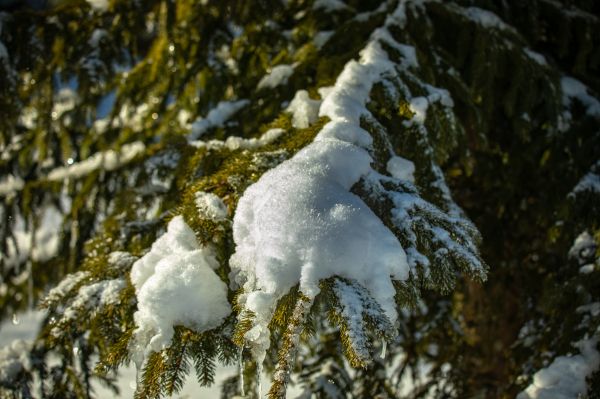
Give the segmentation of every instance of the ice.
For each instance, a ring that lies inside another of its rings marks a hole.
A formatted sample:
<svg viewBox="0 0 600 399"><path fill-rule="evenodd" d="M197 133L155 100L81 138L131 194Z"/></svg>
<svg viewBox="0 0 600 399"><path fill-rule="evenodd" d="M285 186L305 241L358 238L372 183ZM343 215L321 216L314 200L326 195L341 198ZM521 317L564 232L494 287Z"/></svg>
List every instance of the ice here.
<svg viewBox="0 0 600 399"><path fill-rule="evenodd" d="M135 336L134 357L141 360L151 351L158 351L168 346L173 335L173 326L182 325L200 332L217 327L231 311L227 296L227 287L214 271L219 265L212 248L199 246L194 233L181 216L176 216L168 224L167 232L154 242L150 251L133 264L131 275L131 280L136 290L138 309L134 315L136 326Z"/></svg>
<svg viewBox="0 0 600 399"><path fill-rule="evenodd" d="M319 115L319 108L321 104L321 100L314 100L310 98L307 91L303 90L299 90L296 94L286 110L287 112L292 113L292 126L296 128L307 128L317 120Z"/></svg>
<svg viewBox="0 0 600 399"><path fill-rule="evenodd" d="M273 69L258 82L257 89L260 90L266 88L274 88L282 84L286 84L289 78L293 73L295 68L291 65L281 64L271 68Z"/></svg>

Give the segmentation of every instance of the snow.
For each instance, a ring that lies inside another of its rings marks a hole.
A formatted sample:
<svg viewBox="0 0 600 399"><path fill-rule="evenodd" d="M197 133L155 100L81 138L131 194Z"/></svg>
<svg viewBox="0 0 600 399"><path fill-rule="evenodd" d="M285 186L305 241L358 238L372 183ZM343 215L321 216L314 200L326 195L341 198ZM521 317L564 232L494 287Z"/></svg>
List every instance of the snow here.
<svg viewBox="0 0 600 399"><path fill-rule="evenodd" d="M388 172L393 177L402 180L407 180L414 184L414 175L415 167L413 162L404 158L397 156L392 156L387 163L386 168Z"/></svg>
<svg viewBox="0 0 600 399"><path fill-rule="evenodd" d="M173 335L173 325L183 325L200 332L217 327L231 311L227 298L227 287L214 271L219 265L211 248L199 246L194 233L181 216L176 216L168 224L167 232L154 242L150 251L134 263L131 272L131 280L135 288L139 309L133 314L137 328L135 332L135 344L131 351L139 364L150 351L158 351L168 346Z"/></svg>
<svg viewBox="0 0 600 399"><path fill-rule="evenodd" d="M229 136L225 141L219 140L213 140L205 141L199 140L188 142L193 146L199 148L206 148L210 150L220 150L224 148L228 149L232 151L236 150L253 149L260 148L273 142L283 134L285 130L278 128L274 128L266 131L261 137L247 139L236 136Z"/></svg>
<svg viewBox="0 0 600 399"><path fill-rule="evenodd" d="M62 223L62 215L58 209L52 205L48 205L39 213L39 225L33 233L30 226L26 226L25 222L21 216L17 214L12 230L15 240L8 240L6 253L0 252L0 258L4 259L5 264L9 266L16 266L23 263L29 258L34 261L39 262L43 262L47 261L56 255L59 248L60 234Z"/></svg>
<svg viewBox="0 0 600 399"><path fill-rule="evenodd" d="M540 370L533 376L533 381L524 391L517 395L517 399L571 399L579 397L587 393L587 387L586 378L596 371L600 365L600 354L597 350L597 338L585 339L576 344L580 351L580 354L569 356L559 356L547 367Z"/></svg>
<svg viewBox="0 0 600 399"><path fill-rule="evenodd" d="M227 207L219 197L214 194L200 191L195 194L196 205L200 214L204 215L210 219L217 220L222 220L227 218L228 212Z"/></svg>
<svg viewBox="0 0 600 399"><path fill-rule="evenodd" d="M314 36L313 41L314 44L317 49L320 49L328 42L335 32L331 30L329 31L320 31Z"/></svg>
<svg viewBox="0 0 600 399"><path fill-rule="evenodd" d="M30 343L36 336L46 312L40 311L31 311L15 315L16 323L5 321L0 324L0 353L5 354L0 356L0 369L5 365L11 368L21 367L17 363L30 347ZM182 388L176 397L183 398L211 399L219 397L221 383L235 372L232 366L217 366L216 370L215 383L210 387L200 387L193 372L188 375ZM135 393L136 369L132 366L124 366L119 368L119 374L116 381L120 394L116 396L113 391L95 380L92 380L92 388L96 398L133 398ZM18 343L12 343L16 340L27 341ZM4 372L0 371L0 376Z"/></svg>
<svg viewBox="0 0 600 399"><path fill-rule="evenodd" d="M0 183L0 196L6 196L17 191L21 190L24 186L25 182L19 177L11 174L7 174Z"/></svg>
<svg viewBox="0 0 600 399"><path fill-rule="evenodd" d="M119 303L120 297L120 292L126 287L125 279L119 278L118 279L106 280L101 281L80 287L75 297L70 301L63 314L59 324L70 320L74 320L85 311L96 311L103 307ZM59 327L54 327L51 332L54 336L60 336L62 332Z"/></svg>
<svg viewBox="0 0 600 399"><path fill-rule="evenodd" d="M267 325L276 301L298 282L304 294L312 298L319 292L318 281L330 276L337 275L356 280L366 287L384 310L393 323L397 318L394 299L395 291L390 278L405 279L408 275L405 254L397 239L361 199L347 190L370 168L371 158L366 151L344 141L328 139L310 144L292 158L264 174L258 182L248 188L238 203L233 229L236 251L229 261L238 283L244 283L246 295L241 298L247 309L256 313L259 329L250 332L247 338L263 348L268 348L268 334Z"/></svg>
<svg viewBox="0 0 600 399"><path fill-rule="evenodd" d="M561 87L563 94L563 104L567 109L572 105L572 99L577 99L585 108L588 115L596 118L600 118L600 103L596 98L589 94L586 86L578 80L569 76L563 76L561 79Z"/></svg>
<svg viewBox="0 0 600 399"><path fill-rule="evenodd" d="M411 120L422 125L425 121L428 107L430 103L426 97L415 97L410 99L409 109L414 113L414 115Z"/></svg>
<svg viewBox="0 0 600 399"><path fill-rule="evenodd" d="M94 10L103 11L107 10L108 6L108 0L86 0Z"/></svg>
<svg viewBox="0 0 600 399"><path fill-rule="evenodd" d="M306 90L299 90L296 94L287 108L286 111L292 114L292 126L299 129L306 128L317 121L319 114L319 108L321 104L321 100L314 100L310 98Z"/></svg>
<svg viewBox="0 0 600 399"><path fill-rule="evenodd" d="M0 41L0 61L1 61L6 64L9 60L9 56L8 51L5 45ZM3 19L0 19L0 35L2 34L3 26Z"/></svg>
<svg viewBox="0 0 600 399"><path fill-rule="evenodd" d="M575 195L578 193L585 192L600 193L600 160L594 164L589 172L585 175L584 175L573 189L571 193Z"/></svg>
<svg viewBox="0 0 600 399"><path fill-rule="evenodd" d="M79 271L75 273L69 274L63 278L59 284L51 289L46 296L44 300L45 303L51 303L56 302L67 295L75 286L79 284L84 280L90 277L90 273L86 271Z"/></svg>
<svg viewBox="0 0 600 399"><path fill-rule="evenodd" d="M523 50L526 55L533 60L539 64L539 65L546 66L548 65L546 60L544 56L543 55L532 50L528 48L524 48Z"/></svg>
<svg viewBox="0 0 600 399"><path fill-rule="evenodd" d="M335 139L354 144L360 147L368 149L372 147L373 139L368 132L357 125L344 121L332 121L324 126L324 127L318 134L314 141L318 141L331 139Z"/></svg>
<svg viewBox="0 0 600 399"><path fill-rule="evenodd" d="M4 62L5 63L7 63L9 56L8 51L5 45L0 41L0 60Z"/></svg>
<svg viewBox="0 0 600 399"><path fill-rule="evenodd" d="M462 13L471 20L486 28L493 28L503 30L509 30L513 31L515 29L505 23L495 14L493 12L476 7L469 7L462 10Z"/></svg>
<svg viewBox="0 0 600 399"><path fill-rule="evenodd" d="M258 91L259 90L267 88L274 88L282 84L286 84L289 78L294 72L294 68L292 65L283 64L273 67L271 71L260 80L257 86Z"/></svg>
<svg viewBox="0 0 600 399"><path fill-rule="evenodd" d="M597 245L593 237L586 231L584 231L576 238L572 246L569 250L568 254L570 258L574 258L578 261L579 265L583 265L594 259L595 253L596 253Z"/></svg>
<svg viewBox="0 0 600 399"><path fill-rule="evenodd" d="M216 107L209 111L209 112L205 118L201 118L197 120L192 124L191 131L189 135L189 140L196 140L210 129L218 127L223 127L225 122L231 118L235 114L250 102L247 100L240 100L236 101L222 101L218 103Z"/></svg>
<svg viewBox="0 0 600 399"><path fill-rule="evenodd" d="M289 107L295 127L307 127L321 115L331 119L319 133L314 141L291 158L265 173L257 182L249 187L240 199L234 216L233 233L236 249L230 260L232 281L245 288L239 299L245 310L254 313L254 326L244 335L257 362L261 363L270 344L268 325L278 299L298 283L302 293L312 300L319 292L319 281L334 275L353 281L366 289L393 326L397 319L393 280L408 279L409 269L406 254L396 237L360 198L348 190L362 178L375 173L371 167L373 160L367 150L371 149L373 139L360 125L360 117L368 115L366 103L373 85L385 75L396 73L396 64L389 60L379 41L384 40L397 47L385 25L373 33L367 46L361 51L359 61L348 62L332 87L320 92L324 101L311 100L305 90L298 91ZM395 175L411 176L410 164L394 158L390 165ZM417 64L415 54L403 48L403 60L399 67L405 69ZM393 14L386 19L386 24L397 23L402 20L405 3L401 3ZM442 93L434 93L438 101L443 101ZM349 301L347 309L355 308Z"/></svg>
<svg viewBox="0 0 600 399"><path fill-rule="evenodd" d="M31 342L19 339L14 341L10 344L0 349L0 386L4 383L10 384L17 376L21 372L30 369L32 365L28 355L31 348Z"/></svg>
<svg viewBox="0 0 600 399"><path fill-rule="evenodd" d="M60 181L71 178L78 179L96 170L101 169L108 171L115 170L131 161L146 149L145 145L141 141L137 141L123 145L119 151L111 150L96 153L84 160L64 167L59 167L49 172L46 179L50 181Z"/></svg>
<svg viewBox="0 0 600 399"><path fill-rule="evenodd" d="M348 7L343 1L339 0L316 0L313 4L313 10L322 10L328 12L337 11L347 9Z"/></svg>

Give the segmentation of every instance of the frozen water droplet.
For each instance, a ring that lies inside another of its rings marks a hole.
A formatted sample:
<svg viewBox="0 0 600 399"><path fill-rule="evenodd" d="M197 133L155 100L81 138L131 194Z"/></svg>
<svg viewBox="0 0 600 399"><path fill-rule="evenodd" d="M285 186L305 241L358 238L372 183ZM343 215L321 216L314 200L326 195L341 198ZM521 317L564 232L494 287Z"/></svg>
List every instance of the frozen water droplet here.
<svg viewBox="0 0 600 399"><path fill-rule="evenodd" d="M72 158L68 158L67 160L67 164L70 165L72 165L74 163L74 159Z"/></svg>
<svg viewBox="0 0 600 399"><path fill-rule="evenodd" d="M12 318L12 324L14 325L18 325L20 322L20 320L16 313L13 313Z"/></svg>
<svg viewBox="0 0 600 399"><path fill-rule="evenodd" d="M381 358L381 359L385 359L386 356L387 342L388 341L384 340L382 341Z"/></svg>

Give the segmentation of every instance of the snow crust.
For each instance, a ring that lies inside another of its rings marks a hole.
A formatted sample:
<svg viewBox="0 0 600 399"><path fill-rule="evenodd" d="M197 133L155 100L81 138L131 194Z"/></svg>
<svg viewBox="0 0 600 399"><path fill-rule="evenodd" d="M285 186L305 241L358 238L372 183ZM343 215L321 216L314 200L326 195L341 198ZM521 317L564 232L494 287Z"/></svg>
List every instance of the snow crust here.
<svg viewBox="0 0 600 399"><path fill-rule="evenodd" d="M259 90L267 88L274 88L282 84L286 84L290 76L292 76L294 72L294 68L292 65L282 64L273 67L271 71L260 80L257 86L258 91Z"/></svg>
<svg viewBox="0 0 600 399"><path fill-rule="evenodd" d="M580 397L587 393L587 387L586 378L596 371L600 365L600 354L597 349L598 340L594 338L583 340L576 344L580 351L580 354L569 356L559 356L546 368L541 369L534 376L532 384L517 396L517 399L571 399Z"/></svg>
<svg viewBox="0 0 600 399"><path fill-rule="evenodd" d="M214 271L219 265L211 248L199 246L194 233L181 216L175 216L168 225L166 233L154 242L150 251L134 263L131 272L131 280L136 290L138 309L134 315L136 326L135 337L136 347L131 349L140 362L149 351L158 351L169 345L173 334L173 325L183 325L200 332L217 327L231 311L227 298L227 287Z"/></svg>
<svg viewBox="0 0 600 399"><path fill-rule="evenodd" d="M224 123L250 102L247 100L240 100L236 101L222 101L218 103L216 107L209 111L209 112L205 118L201 118L192 123L191 132L188 136L189 140L196 140L208 130L212 128L224 126Z"/></svg>

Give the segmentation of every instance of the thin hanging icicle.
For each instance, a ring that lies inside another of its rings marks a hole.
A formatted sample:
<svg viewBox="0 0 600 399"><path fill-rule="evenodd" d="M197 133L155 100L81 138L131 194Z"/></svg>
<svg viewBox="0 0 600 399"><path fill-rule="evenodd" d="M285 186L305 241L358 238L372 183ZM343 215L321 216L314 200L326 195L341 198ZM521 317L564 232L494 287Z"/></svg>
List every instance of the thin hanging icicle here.
<svg viewBox="0 0 600 399"><path fill-rule="evenodd" d="M382 342L381 356L380 354L381 359L385 359L386 355L387 345L387 341L384 339Z"/></svg>
<svg viewBox="0 0 600 399"><path fill-rule="evenodd" d="M262 362L259 362L257 365L257 385L258 397L259 399L262 398L262 376L263 366Z"/></svg>
<svg viewBox="0 0 600 399"><path fill-rule="evenodd" d="M34 291L32 263L30 259L28 262L27 260L27 271L28 275L27 279L28 279L27 283L28 307L29 310L33 310L34 308L33 289Z"/></svg>
<svg viewBox="0 0 600 399"><path fill-rule="evenodd" d="M243 398L245 396L244 383L244 376L243 355L243 348L244 347L240 348L238 356L239 360L239 372L240 376L239 377L240 390L240 394Z"/></svg>

